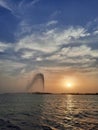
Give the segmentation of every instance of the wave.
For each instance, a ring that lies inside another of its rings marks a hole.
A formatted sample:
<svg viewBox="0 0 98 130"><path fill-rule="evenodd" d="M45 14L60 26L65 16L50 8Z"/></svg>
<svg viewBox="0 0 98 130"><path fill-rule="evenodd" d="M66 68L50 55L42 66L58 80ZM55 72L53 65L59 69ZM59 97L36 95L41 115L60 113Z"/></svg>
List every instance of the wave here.
<svg viewBox="0 0 98 130"><path fill-rule="evenodd" d="M8 120L0 119L0 129L13 130L21 130L21 128L20 127L13 124Z"/></svg>

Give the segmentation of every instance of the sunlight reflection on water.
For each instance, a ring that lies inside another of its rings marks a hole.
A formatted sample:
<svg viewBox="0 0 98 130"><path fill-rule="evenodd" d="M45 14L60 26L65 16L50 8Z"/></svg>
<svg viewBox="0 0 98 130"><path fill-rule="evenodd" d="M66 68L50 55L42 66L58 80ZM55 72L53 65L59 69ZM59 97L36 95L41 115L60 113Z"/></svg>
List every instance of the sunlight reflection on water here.
<svg viewBox="0 0 98 130"><path fill-rule="evenodd" d="M67 110L71 112L69 113L72 113L72 108L74 107L72 95L67 95Z"/></svg>
<svg viewBox="0 0 98 130"><path fill-rule="evenodd" d="M0 129L2 128L6 129L28 130L26 129L35 130L47 130L45 129L54 130L87 130L98 130L98 96L96 95L48 95L26 94L9 94L7 95L0 95ZM7 127L9 126L10 128Z"/></svg>

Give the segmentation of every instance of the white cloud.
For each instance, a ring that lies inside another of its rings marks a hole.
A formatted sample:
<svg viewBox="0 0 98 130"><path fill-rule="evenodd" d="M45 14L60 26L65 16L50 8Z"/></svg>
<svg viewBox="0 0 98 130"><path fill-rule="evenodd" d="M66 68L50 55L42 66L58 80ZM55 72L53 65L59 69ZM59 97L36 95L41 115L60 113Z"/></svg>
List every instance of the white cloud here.
<svg viewBox="0 0 98 130"><path fill-rule="evenodd" d="M34 5L40 1L41 0L34 0L30 3L33 5Z"/></svg>
<svg viewBox="0 0 98 130"><path fill-rule="evenodd" d="M87 66L92 65L96 63L96 58L98 58L98 50L93 50L89 47L85 45L80 45L82 46L73 47L69 47L63 48L54 54L50 56L45 58L47 60L51 61L55 61L55 63L59 64L63 64L63 66L69 65L73 66L75 63L78 67L79 64L80 67L86 64Z"/></svg>
<svg viewBox="0 0 98 130"><path fill-rule="evenodd" d="M95 35L97 35L98 34L98 30L97 30L92 33Z"/></svg>
<svg viewBox="0 0 98 130"><path fill-rule="evenodd" d="M29 3L26 3L26 0L21 0L19 4L19 8L23 8L22 7L25 3L25 7L29 7L33 5L34 5L40 1L41 0L32 0L27 2Z"/></svg>
<svg viewBox="0 0 98 130"><path fill-rule="evenodd" d="M74 39L80 39L78 38L89 36L89 32L88 34L85 29L81 27L75 27L77 28L71 27L67 28L69 29L65 29L61 31L60 31L56 29L48 30L48 31L44 33L44 36L45 40L49 41L56 45L67 44L71 43L73 40Z"/></svg>
<svg viewBox="0 0 98 130"><path fill-rule="evenodd" d="M47 53L51 53L58 50L59 46L66 44L70 44L74 40L78 39L82 37L85 37L89 35L89 33L87 33L85 29L81 27L75 27L77 28L72 27L68 27L70 28L62 30L61 31L57 29L48 30L40 33L41 34L32 34L27 36L20 40L15 49L17 52L20 49L24 48L36 50L41 51Z"/></svg>
<svg viewBox="0 0 98 130"><path fill-rule="evenodd" d="M55 45L51 45L54 43L52 42L53 43L49 43L48 39L45 38L45 36L36 35L32 34L31 36L27 36L19 41L19 43L17 43L15 50L18 51L18 50L23 48L28 49L36 50L37 51L41 51L47 53L55 51L57 47Z"/></svg>
<svg viewBox="0 0 98 130"><path fill-rule="evenodd" d="M70 47L69 50L68 49L66 53L66 48L64 49L63 47L62 52L65 53L65 55L69 56L67 57L72 57L83 56L90 55L91 49L91 48L84 45L76 47Z"/></svg>
<svg viewBox="0 0 98 130"><path fill-rule="evenodd" d="M58 41L59 39L62 40L60 39L67 40L69 41L71 38L79 39L77 38L89 36L89 33L86 32L85 28L81 27L75 27L77 28L71 27L65 30L58 36ZM59 38L59 36L60 36L60 37Z"/></svg>
<svg viewBox="0 0 98 130"><path fill-rule="evenodd" d="M97 58L98 58L98 49L94 50L92 50L92 53L90 53L92 57Z"/></svg>
<svg viewBox="0 0 98 130"><path fill-rule="evenodd" d="M26 59L28 59L33 58L34 54L34 52L30 51L24 51L21 56L21 58Z"/></svg>
<svg viewBox="0 0 98 130"><path fill-rule="evenodd" d="M0 5L8 10L12 12L12 10L9 6L5 0L0 0Z"/></svg>
<svg viewBox="0 0 98 130"><path fill-rule="evenodd" d="M7 44L3 43L0 42L0 52L3 52L7 49L11 47L11 44Z"/></svg>
<svg viewBox="0 0 98 130"><path fill-rule="evenodd" d="M19 32L15 34L17 34L17 37L19 35L20 37L20 35L28 32L29 34L31 32L32 28L29 24L28 26L28 23L24 20L22 21L21 21L18 27Z"/></svg>
<svg viewBox="0 0 98 130"><path fill-rule="evenodd" d="M50 30L46 30L42 32L36 33L33 32L33 33L21 38L17 43L13 45L11 44L0 43L0 51L3 52L7 49L11 47L14 51L15 49L15 53L22 52L18 54L20 55L20 60L23 59L27 66L26 65L25 71L27 68L32 69L31 70L35 68L30 67L29 63L34 63L34 66L32 67L40 67L38 68L45 66L43 67L49 66L47 67L59 66L59 68L66 67L64 66L69 67L67 66L74 68L80 66L78 67L83 67L85 68L91 66L95 66L93 65L97 63L98 54L98 50L93 50L92 47L86 45L88 44L85 43L92 43L96 41L94 40L98 41L97 37L94 35L90 35L93 33L88 33L88 32L85 28L81 27L71 27L61 30L56 28ZM23 67L20 64L19 68L17 62L14 64L11 60L12 66L11 66L8 61L8 66L5 66L1 69L3 70L7 70L8 67L9 68L10 72L12 67L12 71L16 69L19 69ZM25 22L24 22L20 24L22 25L20 26L25 26ZM26 63L27 58L30 62ZM5 65L7 63L6 61ZM0 65L3 66L3 64Z"/></svg>
<svg viewBox="0 0 98 130"><path fill-rule="evenodd" d="M83 57L88 56L95 58L96 56L98 59L98 49L94 50L90 49L92 48L85 45L81 45L81 46L74 47L70 47L61 49L61 50L58 54L63 56L70 57L77 57L75 58L79 57Z"/></svg>
<svg viewBox="0 0 98 130"><path fill-rule="evenodd" d="M37 61L41 61L44 60L40 57L37 57L36 60Z"/></svg>
<svg viewBox="0 0 98 130"><path fill-rule="evenodd" d="M17 12L19 9L16 4L12 4L11 1L7 0L0 0L0 5L11 12L11 14L15 16L15 17L19 17L17 14Z"/></svg>
<svg viewBox="0 0 98 130"><path fill-rule="evenodd" d="M51 20L53 21L49 21L46 25L47 26L54 25L58 23L58 21L56 20Z"/></svg>
<svg viewBox="0 0 98 130"><path fill-rule="evenodd" d="M58 54L54 54L50 56L45 58L47 60L61 60L63 58Z"/></svg>

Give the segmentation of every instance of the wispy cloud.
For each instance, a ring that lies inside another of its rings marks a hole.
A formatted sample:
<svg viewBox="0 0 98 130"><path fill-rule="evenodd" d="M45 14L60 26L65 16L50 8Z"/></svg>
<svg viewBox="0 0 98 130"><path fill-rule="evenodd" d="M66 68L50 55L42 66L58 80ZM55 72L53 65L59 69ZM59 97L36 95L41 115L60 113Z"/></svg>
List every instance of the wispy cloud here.
<svg viewBox="0 0 98 130"><path fill-rule="evenodd" d="M12 10L8 4L7 4L6 0L4 1L5 0L0 0L0 6L1 6L6 9L12 12Z"/></svg>
<svg viewBox="0 0 98 130"><path fill-rule="evenodd" d="M61 14L61 11L59 10L54 11L50 16L50 19L54 19L56 17Z"/></svg>
<svg viewBox="0 0 98 130"><path fill-rule="evenodd" d="M57 24L59 22L57 20L53 20L51 21L50 21L45 25L49 26Z"/></svg>
<svg viewBox="0 0 98 130"><path fill-rule="evenodd" d="M47 68L53 68L57 67L60 71L63 68L77 69L77 71L85 70L89 71L92 70L92 66L96 71L97 66L95 66L98 62L98 49L93 47L93 42L98 42L97 34L95 30L90 31L86 28L81 26L70 26L66 28L60 29L62 28L57 27L50 29L46 26L48 25L57 24L57 21L50 21L44 25L43 26L37 25L44 29L40 30L42 31L32 31L32 26L30 32L25 34L21 36L21 33L28 32L30 25L28 25L25 21L21 21L20 25L19 25L21 29L20 31L20 36L17 41L13 46L12 42L11 44L0 43L0 51L3 52L9 49L13 50L13 53L15 53L15 57L14 62L16 61L16 65L17 67L17 62L24 65L22 66L24 67L21 66L15 69L15 67L12 67L15 73L17 69L20 70L16 72L25 72L26 72L30 71L34 69ZM13 62L11 58L10 54L6 56L6 60L10 59L11 62L8 64L12 64L12 66L14 66ZM26 28L23 27L28 27ZM3 69L6 70L8 69Z"/></svg>
<svg viewBox="0 0 98 130"><path fill-rule="evenodd" d="M15 76L18 72L18 75L25 66L25 64L18 62L17 62L10 60L1 60L0 63L0 70L1 76L3 74L10 75L15 74ZM20 71L20 72L19 73L19 71Z"/></svg>
<svg viewBox="0 0 98 130"><path fill-rule="evenodd" d="M11 44L7 44L0 42L0 52L3 52L11 47Z"/></svg>
<svg viewBox="0 0 98 130"><path fill-rule="evenodd" d="M29 59L34 57L34 52L32 51L23 51L22 55L21 56L22 59Z"/></svg>
<svg viewBox="0 0 98 130"><path fill-rule="evenodd" d="M42 32L39 34L32 34L27 36L22 39L20 39L20 40L15 49L16 49L17 52L18 50L23 48L28 49L38 50L43 52L50 53L51 53L58 50L59 47L63 45L70 44L72 42L74 41L72 40L80 39L78 38L89 36L89 32L88 34L85 29L81 27L75 27L77 28L71 27L70 28L62 30L61 31L57 29L53 29Z"/></svg>
<svg viewBox="0 0 98 130"><path fill-rule="evenodd" d="M34 0L30 3L33 5L34 5L40 1L41 0Z"/></svg>
<svg viewBox="0 0 98 130"><path fill-rule="evenodd" d="M98 35L98 30L97 30L93 32L94 35Z"/></svg>
<svg viewBox="0 0 98 130"><path fill-rule="evenodd" d="M71 47L69 47L63 48L54 54L48 57L45 58L48 60L49 60L53 61L51 60L55 61L53 60L58 61L56 62L64 65L64 66L68 64L71 65L69 64L73 64L72 66L75 64L79 65L78 64L79 62L81 68L81 65L86 64L90 65L96 63L97 59L96 59L98 56L98 50L93 50L89 47L85 45L81 45L83 46Z"/></svg>

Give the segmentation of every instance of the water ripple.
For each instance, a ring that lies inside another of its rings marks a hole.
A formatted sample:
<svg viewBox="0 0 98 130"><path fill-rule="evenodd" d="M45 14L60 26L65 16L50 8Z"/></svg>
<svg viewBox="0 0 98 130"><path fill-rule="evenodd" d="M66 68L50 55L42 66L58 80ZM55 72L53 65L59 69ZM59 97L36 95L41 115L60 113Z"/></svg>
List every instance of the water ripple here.
<svg viewBox="0 0 98 130"><path fill-rule="evenodd" d="M98 130L98 97L93 95L86 96L82 95L43 95L23 94L19 94L13 95L15 94L9 94L6 99L6 95L0 95L0 129L13 130ZM4 98L4 103L3 101Z"/></svg>

